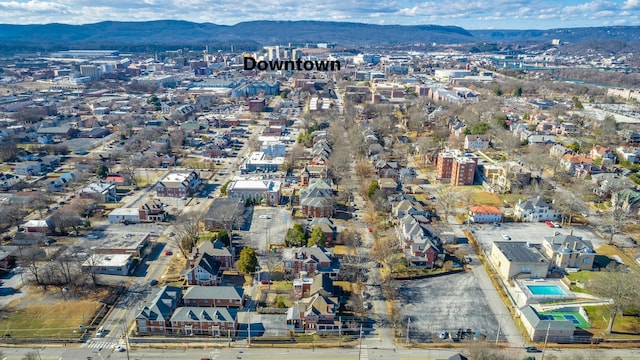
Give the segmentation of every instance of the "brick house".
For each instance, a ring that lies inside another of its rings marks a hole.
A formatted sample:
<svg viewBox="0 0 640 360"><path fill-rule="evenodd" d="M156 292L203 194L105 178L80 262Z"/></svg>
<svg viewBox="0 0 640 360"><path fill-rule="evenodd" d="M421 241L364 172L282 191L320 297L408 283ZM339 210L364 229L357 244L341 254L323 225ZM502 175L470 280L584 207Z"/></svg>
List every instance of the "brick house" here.
<svg viewBox="0 0 640 360"><path fill-rule="evenodd" d="M300 190L300 200L301 212L307 216L316 217L333 217L335 210L335 202L333 198L333 185L331 180L323 178L315 178L309 180L309 184L307 187Z"/></svg>
<svg viewBox="0 0 640 360"><path fill-rule="evenodd" d="M200 186L201 182L199 174L194 171L173 171L167 175L155 185L156 195L159 197L183 197L192 194Z"/></svg>
<svg viewBox="0 0 640 360"><path fill-rule="evenodd" d="M206 254L210 256L214 259L220 262L220 270L228 270L233 268L234 251L233 248L226 247L224 243L219 240L214 241L205 241L196 248L192 258L196 258L200 256L200 254Z"/></svg>
<svg viewBox="0 0 640 360"><path fill-rule="evenodd" d="M167 217L167 213L164 209L164 205L161 201L157 199L153 199L142 204L138 209L140 221L153 221L160 222L165 221Z"/></svg>
<svg viewBox="0 0 640 360"><path fill-rule="evenodd" d="M183 296L183 302L185 306L196 307L216 307L239 308L243 308L245 299L243 289L239 287L229 286L208 287L204 286L190 286L185 292Z"/></svg>
<svg viewBox="0 0 640 360"><path fill-rule="evenodd" d="M171 332L171 327L169 319L180 299L182 292L181 287L167 286L159 288L152 288L135 320L136 324L136 330L139 335L164 335Z"/></svg>
<svg viewBox="0 0 640 360"><path fill-rule="evenodd" d="M285 272L295 277L299 276L301 272L305 272L310 275L314 275L318 273L327 273L333 279L335 279L340 270L340 263L338 258L334 257L332 253L323 247L316 246L310 247L296 247L284 249L282 254Z"/></svg>
<svg viewBox="0 0 640 360"><path fill-rule="evenodd" d="M216 337L221 337L234 336L237 324L237 309L230 308L210 307L181 307L176 309L170 320L172 328L174 333L185 336L198 335L210 335Z"/></svg>

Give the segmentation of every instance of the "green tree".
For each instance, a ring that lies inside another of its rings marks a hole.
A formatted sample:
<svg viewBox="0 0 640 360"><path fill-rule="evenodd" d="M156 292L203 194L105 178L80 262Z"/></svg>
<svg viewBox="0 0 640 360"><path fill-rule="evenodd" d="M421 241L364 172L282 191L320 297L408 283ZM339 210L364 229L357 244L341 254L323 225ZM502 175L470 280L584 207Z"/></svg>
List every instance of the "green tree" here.
<svg viewBox="0 0 640 360"><path fill-rule="evenodd" d="M250 274L256 271L258 265L258 261L257 256L253 248L249 247L245 247L241 252L238 262L238 268L242 273L246 274Z"/></svg>
<svg viewBox="0 0 640 360"><path fill-rule="evenodd" d="M567 147L569 149L577 153L578 152L580 151L580 145L579 143L574 141L574 142Z"/></svg>
<svg viewBox="0 0 640 360"><path fill-rule="evenodd" d="M489 130L490 126L490 124L485 122L477 122L472 125L472 126L464 130L465 134L470 135L483 135Z"/></svg>
<svg viewBox="0 0 640 360"><path fill-rule="evenodd" d="M503 90L502 92L501 88L497 87L498 88L494 88L493 91L494 95L499 96L501 96L503 94Z"/></svg>
<svg viewBox="0 0 640 360"><path fill-rule="evenodd" d="M322 230L319 226L315 226L312 230L308 240L307 246L312 246L317 245L322 247L326 246L326 239L324 234Z"/></svg>
<svg viewBox="0 0 640 360"><path fill-rule="evenodd" d="M574 107L577 109L582 109L584 108L581 102L576 95L572 99Z"/></svg>
<svg viewBox="0 0 640 360"><path fill-rule="evenodd" d="M301 224L296 223L288 230L285 238L285 242L286 246L290 247L295 246L304 246L306 243L306 238L304 229Z"/></svg>
<svg viewBox="0 0 640 360"><path fill-rule="evenodd" d="M103 164L101 164L97 167L96 172L96 176L100 179L104 179L108 176L109 172L109 170L107 166Z"/></svg>
<svg viewBox="0 0 640 360"><path fill-rule="evenodd" d="M223 184L220 190L220 192L222 196L226 196L227 194L227 188L230 182L230 180Z"/></svg>
<svg viewBox="0 0 640 360"><path fill-rule="evenodd" d="M217 240L219 240L224 243L226 247L230 246L230 238L226 230L223 229L218 232L215 238Z"/></svg>
<svg viewBox="0 0 640 360"><path fill-rule="evenodd" d="M521 97L522 95L522 87L517 85L513 91L513 96L517 97Z"/></svg>
<svg viewBox="0 0 640 360"><path fill-rule="evenodd" d="M370 200L379 188L379 184L377 180L371 180L367 189L367 195Z"/></svg>

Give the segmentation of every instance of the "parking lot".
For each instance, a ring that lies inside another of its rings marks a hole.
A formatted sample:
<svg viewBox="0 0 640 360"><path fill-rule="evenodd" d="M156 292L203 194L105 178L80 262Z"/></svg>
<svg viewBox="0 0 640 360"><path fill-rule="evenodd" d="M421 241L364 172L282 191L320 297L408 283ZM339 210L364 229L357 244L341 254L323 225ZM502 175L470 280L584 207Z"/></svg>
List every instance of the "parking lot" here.
<svg viewBox="0 0 640 360"><path fill-rule="evenodd" d="M542 222L540 223L503 223L498 227L491 224L479 224L471 225L470 228L473 232L476 238L482 245L486 253L490 250L494 241L505 241L502 235L510 237L512 241L522 241L529 242L533 244L541 244L544 238L553 236L557 232L566 235L573 233L574 236L582 237L585 240L590 240L595 248L603 244L603 240L584 226L575 226L559 228L550 228Z"/></svg>
<svg viewBox="0 0 640 360"><path fill-rule="evenodd" d="M479 331L489 339L495 339L498 329L498 320L490 310L487 299L473 272L464 272L437 277L403 282L398 290L399 305L403 327L407 326L407 317L411 319L409 334L412 342L443 341L452 342L450 339L443 340L439 339L439 335L444 329L455 336L458 328L471 329L472 334ZM461 341L472 341L472 336Z"/></svg>
<svg viewBox="0 0 640 360"><path fill-rule="evenodd" d="M253 213L249 219L250 223L248 230L241 232L243 246L249 246L258 250L258 252L263 253L267 251L267 244L279 244L283 243L287 229L294 224L290 219L290 214L284 207L265 207L257 206L253 208Z"/></svg>

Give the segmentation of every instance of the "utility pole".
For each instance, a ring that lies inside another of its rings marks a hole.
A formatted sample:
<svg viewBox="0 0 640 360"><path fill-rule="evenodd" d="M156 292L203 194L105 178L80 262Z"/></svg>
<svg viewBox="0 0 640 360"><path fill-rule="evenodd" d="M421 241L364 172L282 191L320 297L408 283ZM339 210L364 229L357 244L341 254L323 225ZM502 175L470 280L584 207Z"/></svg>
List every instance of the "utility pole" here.
<svg viewBox="0 0 640 360"><path fill-rule="evenodd" d="M544 360L544 357L547 344L551 323L549 323L547 329L545 337L545 339L543 347L541 356L541 360Z"/></svg>
<svg viewBox="0 0 640 360"><path fill-rule="evenodd" d="M406 344L410 343L409 342L409 337L410 325L411 321L410 317L408 317L407 328L406 340Z"/></svg>
<svg viewBox="0 0 640 360"><path fill-rule="evenodd" d="M501 323L500 319L498 319L499 323L498 331L497 334L495 342L496 347L498 344L499 338L501 330Z"/></svg>
<svg viewBox="0 0 640 360"><path fill-rule="evenodd" d="M362 337L363 327L362 322L360 326L360 330L359 339L360 339L359 344L359 352L358 359L361 359L362 341Z"/></svg>

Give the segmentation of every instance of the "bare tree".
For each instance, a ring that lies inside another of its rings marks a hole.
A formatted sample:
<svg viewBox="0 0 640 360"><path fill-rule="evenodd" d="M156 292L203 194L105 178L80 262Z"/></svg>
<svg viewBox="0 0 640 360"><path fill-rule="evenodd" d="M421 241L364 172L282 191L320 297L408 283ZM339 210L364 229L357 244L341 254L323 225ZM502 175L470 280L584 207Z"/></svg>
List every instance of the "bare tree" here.
<svg viewBox="0 0 640 360"><path fill-rule="evenodd" d="M584 203L575 193L571 192L560 192L557 197L555 202L554 200L554 206L564 214L566 218L566 224L571 225L574 214L580 213L586 211L586 207Z"/></svg>
<svg viewBox="0 0 640 360"><path fill-rule="evenodd" d="M610 235L608 241L609 245L613 244L614 233L615 234L617 230L621 230L625 224L629 221L629 211L626 209L619 206L614 206L606 215Z"/></svg>
<svg viewBox="0 0 640 360"><path fill-rule="evenodd" d="M191 252L193 248L197 245L197 241L202 230L200 217L192 217L194 218L189 218L179 224L175 226L176 234L173 238L175 243L178 247L184 257L188 259Z"/></svg>
<svg viewBox="0 0 640 360"><path fill-rule="evenodd" d="M448 224L448 217L452 214L453 210L457 207L459 200L459 193L455 191L449 186L444 186L438 188L435 192L436 202L442 211L443 216L442 216L445 223Z"/></svg>
<svg viewBox="0 0 640 360"><path fill-rule="evenodd" d="M606 306L609 317L606 333L611 334L616 317L621 314L625 308L640 301L640 280L634 273L627 271L626 266L617 265L614 261L608 265L606 269L609 273L605 276L596 277L590 281L588 287L597 295L610 300Z"/></svg>

